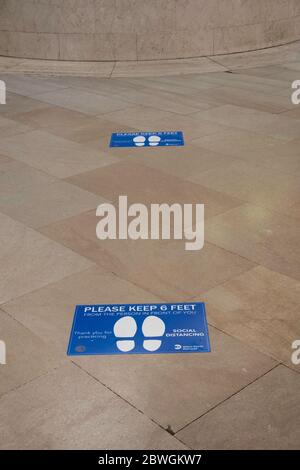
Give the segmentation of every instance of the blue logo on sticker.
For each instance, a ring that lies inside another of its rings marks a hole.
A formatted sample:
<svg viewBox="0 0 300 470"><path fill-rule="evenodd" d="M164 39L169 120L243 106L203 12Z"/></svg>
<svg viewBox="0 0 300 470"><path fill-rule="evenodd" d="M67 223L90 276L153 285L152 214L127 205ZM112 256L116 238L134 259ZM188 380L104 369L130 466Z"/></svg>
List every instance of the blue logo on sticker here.
<svg viewBox="0 0 300 470"><path fill-rule="evenodd" d="M183 133L180 131L170 131L166 132L146 132L124 133L113 133L111 137L110 147L146 147L169 146L183 146L184 142Z"/></svg>
<svg viewBox="0 0 300 470"><path fill-rule="evenodd" d="M98 305L80 305L76 307L68 348L68 355L95 355L130 354L193 353L210 352L210 344L204 303L176 303L174 304L120 304Z"/></svg>

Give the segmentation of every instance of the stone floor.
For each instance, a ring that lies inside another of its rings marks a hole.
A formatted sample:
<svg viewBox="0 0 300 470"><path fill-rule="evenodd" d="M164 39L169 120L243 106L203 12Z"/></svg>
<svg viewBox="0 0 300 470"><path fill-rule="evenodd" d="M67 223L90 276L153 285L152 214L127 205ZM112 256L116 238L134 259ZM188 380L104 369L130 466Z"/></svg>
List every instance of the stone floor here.
<svg viewBox="0 0 300 470"><path fill-rule="evenodd" d="M291 83L300 78L300 43L255 53L238 54L200 61L151 65L125 64L118 78L106 63L107 78L97 70L86 74L64 64L65 74L47 64L38 77L32 64L14 59L0 61L0 77L7 85L7 105L0 105L0 336L7 344L7 365L0 367L0 449L49 449L71 448L126 449L300 449L300 367L291 362L292 342L300 337L300 108L291 103ZM68 358L66 350L74 308L77 303L115 303L192 300L206 301L212 348L212 353L200 355L105 356ZM95 208L103 201L116 201L119 194L127 194L131 202L192 202L206 204L205 248L198 252L186 252L181 241L98 241L95 236ZM186 142L185 148L127 149L108 149L110 132L135 130L183 130Z"/></svg>

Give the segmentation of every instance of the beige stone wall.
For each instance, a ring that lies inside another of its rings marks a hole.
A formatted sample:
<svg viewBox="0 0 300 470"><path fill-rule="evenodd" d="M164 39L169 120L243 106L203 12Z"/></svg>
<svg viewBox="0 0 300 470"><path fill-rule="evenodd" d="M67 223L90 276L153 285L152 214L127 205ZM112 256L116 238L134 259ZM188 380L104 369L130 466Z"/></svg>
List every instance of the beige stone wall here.
<svg viewBox="0 0 300 470"><path fill-rule="evenodd" d="M300 39L300 0L0 0L0 55L16 57L70 60L143 60L194 57L252 50L283 44Z"/></svg>

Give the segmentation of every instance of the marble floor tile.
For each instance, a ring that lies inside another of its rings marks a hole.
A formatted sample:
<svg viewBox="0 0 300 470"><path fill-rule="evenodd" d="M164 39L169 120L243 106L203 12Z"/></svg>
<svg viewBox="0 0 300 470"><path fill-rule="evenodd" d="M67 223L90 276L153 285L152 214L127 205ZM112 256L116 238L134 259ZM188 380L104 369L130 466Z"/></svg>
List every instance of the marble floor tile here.
<svg viewBox="0 0 300 470"><path fill-rule="evenodd" d="M82 270L90 266L91 262L45 237L31 229L3 214L0 214L1 239L0 252L0 303L6 302L19 296L50 283L63 278L68 275Z"/></svg>
<svg viewBox="0 0 300 470"><path fill-rule="evenodd" d="M287 118L295 119L300 120L300 107L297 105L293 105L293 107L292 109L288 111L283 113L282 115ZM300 76L300 73L299 74Z"/></svg>
<svg viewBox="0 0 300 470"><path fill-rule="evenodd" d="M300 201L299 174L283 173L276 169L265 166L257 165L243 161L233 161L225 165L221 165L217 168L213 168L191 176L187 178L194 183L199 184L241 200L254 203L260 206L285 213L286 209L294 203Z"/></svg>
<svg viewBox="0 0 300 470"><path fill-rule="evenodd" d="M116 131L116 123L112 122L100 117L97 118L80 112L70 110L65 108L52 106L48 108L21 114L13 117L16 121L29 124L32 128L39 129L43 129L49 133L80 143L84 143L95 139L95 141L104 136L109 136L110 138L111 133ZM135 129L124 125L122 128L118 128L118 131L127 132L134 132Z"/></svg>
<svg viewBox="0 0 300 470"><path fill-rule="evenodd" d="M0 116L0 139L4 138L27 132L31 130L32 130L30 126L16 122L15 120L9 119L2 116Z"/></svg>
<svg viewBox="0 0 300 470"><path fill-rule="evenodd" d="M159 203L181 203L205 204L206 213L207 217L223 212L231 208L242 204L240 200L197 184L192 183L149 167L126 160L104 168L85 173L66 179L66 181L99 195L110 201L117 203L120 195L127 195L129 203L137 202L146 204ZM147 184L151 180L151 185Z"/></svg>
<svg viewBox="0 0 300 470"><path fill-rule="evenodd" d="M59 181L57 178L26 164L5 156L2 162L0 161L0 190L1 198L6 199L13 198L15 193L19 190L29 189L32 187L42 187Z"/></svg>
<svg viewBox="0 0 300 470"><path fill-rule="evenodd" d="M60 365L64 359L59 357L54 348L51 348L44 340L39 338L13 318L0 309L0 336L2 341L5 341L6 349L6 364L1 366L0 397L5 394L42 375Z"/></svg>
<svg viewBox="0 0 300 470"><path fill-rule="evenodd" d="M183 131L185 140L187 143L192 139L206 135L216 134L227 129L226 125L221 125L215 122L202 119L200 115L194 113L190 115L182 115L154 109L149 107L138 106L124 111L106 114L105 118L111 121L115 122L119 125L130 125L138 130L147 131Z"/></svg>
<svg viewBox="0 0 300 470"><path fill-rule="evenodd" d="M258 73L262 74L263 73L265 78L266 77L270 77L271 78L275 76L278 80L285 81L286 81L290 86L293 81L298 79L299 75L298 70L294 69L287 68L286 69L285 64L276 64L265 67L264 66L263 70L259 70ZM300 59L300 54L299 52L298 59L298 63Z"/></svg>
<svg viewBox="0 0 300 470"><path fill-rule="evenodd" d="M145 131L158 130L157 126L157 122L165 118L167 119L171 118L175 115L168 111L159 110L141 105L136 106L131 104L127 109L110 113L105 114L105 119L116 123L116 127L119 125L127 125L134 128ZM171 128L162 130L172 130Z"/></svg>
<svg viewBox="0 0 300 470"><path fill-rule="evenodd" d="M228 128L228 130L215 134L201 137L192 141L193 144L217 153L240 159L248 163L261 166L284 173L295 175L300 172L299 147L298 141L285 141L253 132L232 128Z"/></svg>
<svg viewBox="0 0 300 470"><path fill-rule="evenodd" d="M186 81L182 83L175 83L177 82L171 79L175 77L170 77L165 78L161 77L154 77L148 78L144 77L140 78L129 78L126 82L135 88L137 87L141 87L149 92L155 93L160 91L164 92L173 93L177 94L186 96L190 96L194 94L197 90L193 89ZM115 84L117 79L113 79L112 83ZM190 76L189 75L183 77L186 79ZM124 84L125 79L121 80Z"/></svg>
<svg viewBox="0 0 300 470"><path fill-rule="evenodd" d="M214 152L200 146L187 143L184 147L159 147L155 149L148 148L142 149L129 149L124 156L124 149L119 149L116 153L116 149L112 149L114 155L124 159L127 157L133 163L146 165L152 168L183 179L209 169L227 164L232 163L235 159L223 154Z"/></svg>
<svg viewBox="0 0 300 470"><path fill-rule="evenodd" d="M11 157L22 162L29 164L59 178L63 178L113 163L118 160L112 156L100 151L96 151L84 145L79 144L41 130L36 130L8 138L0 140L0 153Z"/></svg>
<svg viewBox="0 0 300 470"><path fill-rule="evenodd" d="M217 107L192 115L197 117L223 125L231 126L240 129L253 131L264 135L286 140L292 140L298 138L300 131L300 123L295 120L287 118L280 114L276 115L252 109L231 105L225 105Z"/></svg>
<svg viewBox="0 0 300 470"><path fill-rule="evenodd" d="M285 216L251 204L246 204L207 221L205 226L206 240L234 253L236 253L265 267L296 279L300 281L300 257L299 244L300 228L299 221L291 217Z"/></svg>
<svg viewBox="0 0 300 470"><path fill-rule="evenodd" d="M0 165L0 211L29 226L35 228L46 225L64 218L72 216L93 208L96 208L100 203L105 202L103 198L63 181L57 180L34 169L23 170L25 165L21 164L17 169L15 164L7 164L6 171L2 171Z"/></svg>
<svg viewBox="0 0 300 470"><path fill-rule="evenodd" d="M42 228L41 232L52 239L62 244L76 252L88 258L102 267L166 300L179 302L192 296L202 293L216 285L253 267L254 263L231 253L209 243L205 243L204 248L198 252L185 250L184 240L97 240L95 231L98 220L94 212L88 212Z"/></svg>
<svg viewBox="0 0 300 470"><path fill-rule="evenodd" d="M9 74L5 76L5 81L7 90L24 96L28 96L34 98L38 94L59 89L60 88L66 88L66 85L60 85L46 78L43 79L30 76Z"/></svg>
<svg viewBox="0 0 300 470"><path fill-rule="evenodd" d="M227 104L276 114L277 113L281 113L293 108L294 105L291 103L291 99L289 95L284 96L272 94L265 94L265 88L271 89L266 85L261 86L264 91L258 91L249 86L250 89L237 88L235 80L230 86L219 86L215 88L200 91L192 97L195 101L200 100L212 103L211 107L221 106ZM239 80L244 84L244 79ZM277 92L276 88L273 92Z"/></svg>
<svg viewBox="0 0 300 470"><path fill-rule="evenodd" d="M89 92L73 88L65 89L43 93L36 95L36 98L45 103L49 103L53 105L59 106L76 111L92 115L99 115L128 108L131 104L118 98L102 96L98 94L97 95Z"/></svg>
<svg viewBox="0 0 300 470"><path fill-rule="evenodd" d="M76 449L80 450L89 449L185 449L185 446L167 432L163 430L144 415L114 394L103 385L72 364L67 364L48 374L37 379L15 391L8 394L0 399L0 429L2 437L0 447L7 449L42 449Z"/></svg>
<svg viewBox="0 0 300 470"><path fill-rule="evenodd" d="M178 433L178 437L183 440L186 444L194 449L247 450L295 450L299 449L300 431L300 404L299 400L300 384L300 375L283 366L279 366L196 421Z"/></svg>
<svg viewBox="0 0 300 470"><path fill-rule="evenodd" d="M300 338L299 306L300 300L300 282L271 270L262 266L258 266L243 274L205 293L204 298L207 303L208 321L216 327L247 344L273 357L291 367L293 366L291 359L292 349L291 345L296 338Z"/></svg>
<svg viewBox="0 0 300 470"><path fill-rule="evenodd" d="M123 303L153 303L161 301L161 299L147 291L108 272L99 266L95 266L71 275L43 287L2 305L1 307L29 330L52 346L61 356L65 357L76 304Z"/></svg>
<svg viewBox="0 0 300 470"><path fill-rule="evenodd" d="M208 109L216 105L213 100L209 101L209 100L197 95L191 97L161 90L143 89L138 91L133 89L127 91L124 97L130 104L147 106L155 108L159 110L171 112L179 114L186 115L202 110Z"/></svg>
<svg viewBox="0 0 300 470"><path fill-rule="evenodd" d="M256 68L254 73L250 73L248 69L235 71L230 73L226 72L220 73L211 73L196 77L195 80L208 83L216 87L226 88L227 93L237 91L237 98L242 97L241 90L245 93L245 97L249 100L251 96L249 92L259 95L263 101L271 102L271 96L278 94L290 84L285 81L287 80L280 80L276 75L267 76L261 72L262 68Z"/></svg>
<svg viewBox="0 0 300 470"><path fill-rule="evenodd" d="M49 106L43 102L36 100L38 99L33 99L29 97L14 93L10 92L6 92L6 104L0 107L0 115L4 117L10 117L12 118L19 113L23 113L39 109L43 109Z"/></svg>
<svg viewBox="0 0 300 470"><path fill-rule="evenodd" d="M300 218L300 203L297 203L291 206L287 209L287 215L292 216L290 217Z"/></svg>
<svg viewBox="0 0 300 470"><path fill-rule="evenodd" d="M4 167L5 169L8 163L12 163L13 161L14 160L4 155L1 155L0 153L0 172Z"/></svg>
<svg viewBox="0 0 300 470"><path fill-rule="evenodd" d="M276 362L211 327L210 334L212 352L208 354L164 355L119 357L100 357L96 358L76 357L74 361L103 383L116 392L165 428L169 426L175 432L254 380L275 366ZM171 389L173 398L169 399Z"/></svg>

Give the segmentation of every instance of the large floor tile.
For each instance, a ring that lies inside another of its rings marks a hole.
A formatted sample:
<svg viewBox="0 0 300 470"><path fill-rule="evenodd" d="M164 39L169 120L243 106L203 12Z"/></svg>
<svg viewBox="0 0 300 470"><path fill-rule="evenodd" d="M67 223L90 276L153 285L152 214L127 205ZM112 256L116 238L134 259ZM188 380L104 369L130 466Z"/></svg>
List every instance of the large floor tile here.
<svg viewBox="0 0 300 470"><path fill-rule="evenodd" d="M50 240L33 230L28 228L22 224L15 221L6 215L0 214L1 239L0 252L0 303L3 303L14 298L62 278L75 272L80 271L92 265L89 261L79 256L73 252Z"/></svg>
<svg viewBox="0 0 300 470"><path fill-rule="evenodd" d="M14 192L13 196L8 194L0 199L0 211L31 227L36 228L40 227L85 211L89 209L96 208L101 203L105 202L102 198L62 181L58 181L49 185L41 186L32 186ZM35 204L38 199L39 203Z"/></svg>
<svg viewBox="0 0 300 470"><path fill-rule="evenodd" d="M287 215L294 217L299 219L300 217L300 203L296 203L287 209Z"/></svg>
<svg viewBox="0 0 300 470"><path fill-rule="evenodd" d="M94 194L85 191L75 186L59 180L42 172L17 161L5 165L0 163L0 210L4 213L34 228L83 212L89 209L95 208L104 200ZM39 201L38 205L35 201Z"/></svg>
<svg viewBox="0 0 300 470"><path fill-rule="evenodd" d="M55 347L57 351L65 357L76 304L82 304L137 303L156 303L161 300L152 294L98 267L92 267L34 291L0 306L18 321L48 343Z"/></svg>
<svg viewBox="0 0 300 470"><path fill-rule="evenodd" d="M39 338L29 330L23 326L0 309L0 339L5 342L6 348L6 364L1 366L0 396L42 375L62 363L63 358L60 359L54 348L47 345L44 339Z"/></svg>
<svg viewBox="0 0 300 470"><path fill-rule="evenodd" d="M129 89L124 97L129 103L138 105L149 106L161 110L175 113L185 115L202 110L208 109L217 104L212 100L210 101L201 96L196 95L191 97L188 96L161 90L154 90L145 88L141 90Z"/></svg>
<svg viewBox="0 0 300 470"><path fill-rule="evenodd" d="M8 91L33 98L38 94L59 89L60 88L65 88L68 86L63 84L58 84L55 80L38 78L31 76L21 75L23 74L17 75L12 74L4 76L6 85Z"/></svg>
<svg viewBox="0 0 300 470"><path fill-rule="evenodd" d="M126 110L105 115L105 118L119 125L128 125L142 131L183 131L185 140L187 143L191 140L206 135L217 134L217 133L227 129L225 125L221 125L215 122L211 122L200 117L194 113L190 115L180 115L143 106L138 106Z"/></svg>
<svg viewBox="0 0 300 470"><path fill-rule="evenodd" d="M17 191L33 187L42 187L57 182L57 178L26 164L5 156L1 156L0 163L0 194L4 201L6 197L8 200L13 198Z"/></svg>
<svg viewBox="0 0 300 470"><path fill-rule="evenodd" d="M285 213L286 209L296 201L300 201L299 174L281 172L277 169L269 168L248 162L236 160L224 165L193 175L187 178L191 181L227 195L244 201L251 202L257 205Z"/></svg>
<svg viewBox="0 0 300 470"><path fill-rule="evenodd" d="M78 90L84 90L89 92L106 96L111 97L124 99L126 102L126 97L128 92L134 90L141 90L144 86L137 84L132 84L129 80L123 79L112 79L108 80L105 78L95 77L73 76L75 75L67 77L57 77L54 79L57 84L61 86L63 84Z"/></svg>
<svg viewBox="0 0 300 470"><path fill-rule="evenodd" d="M59 90L43 93L36 95L36 98L45 103L49 103L53 105L61 106L72 110L82 112L93 115L98 115L115 111L127 108L130 106L127 102L118 98L102 96L98 94L89 93L88 91L80 90L73 88Z"/></svg>
<svg viewBox="0 0 300 470"><path fill-rule="evenodd" d="M94 212L88 212L42 228L42 233L88 258L106 269L132 282L166 300L175 301L181 301L195 295L199 294L253 267L254 263L206 242L201 251L185 251L184 240L97 240L95 231L98 220Z"/></svg>
<svg viewBox="0 0 300 470"><path fill-rule="evenodd" d="M253 100L257 101L255 97L257 93L261 96L261 101L258 101L258 104L262 105L265 99L270 104L270 97L266 95L276 95L286 88L287 84L285 80L281 80L274 76L268 77L259 73L262 68L254 69L259 72L257 74L249 74L247 69L241 70L237 70L233 73L229 73L225 72L221 73L212 73L200 76L198 74L198 80L210 82L209 83L222 88L226 87L229 94L233 97L236 90L236 97L238 101L242 97L241 90L245 93L245 98L249 105L251 102L251 96L248 92L253 92ZM220 105L222 102L222 96L220 93ZM231 88L233 94L229 93ZM217 96L219 91L216 88ZM290 106L291 102L288 103Z"/></svg>
<svg viewBox="0 0 300 470"><path fill-rule="evenodd" d="M219 406L178 433L178 437L183 440L186 444L194 449L255 450L287 450L299 450L300 432L300 403L299 399L300 387L300 375L282 366L279 366Z"/></svg>
<svg viewBox="0 0 300 470"><path fill-rule="evenodd" d="M14 160L4 155L1 155L0 153L0 171L4 168L6 168L6 166L8 163L12 163L13 161Z"/></svg>
<svg viewBox="0 0 300 470"><path fill-rule="evenodd" d="M249 130L257 132L261 134L266 135L285 140L292 140L298 138L300 131L300 123L296 120L290 119L281 115L276 115L269 113L239 106L229 105L224 105L200 112L193 115L223 125L227 125L245 130Z"/></svg>
<svg viewBox="0 0 300 470"><path fill-rule="evenodd" d="M280 80L285 81L290 84L294 81L298 79L298 71L294 68L289 68L284 65L286 64L280 64L276 65L271 65L267 67L262 67L264 70L264 76L269 77L275 77ZM297 62L299 63L300 58L299 47L299 42L298 45L298 53ZM260 69L259 73L262 73Z"/></svg>
<svg viewBox="0 0 300 470"><path fill-rule="evenodd" d="M208 320L211 324L261 351L270 355L291 367L292 344L300 335L299 309L300 299L300 282L271 270L259 266L205 293L204 298L207 303Z"/></svg>
<svg viewBox="0 0 300 470"><path fill-rule="evenodd" d="M222 104L228 104L273 113L280 113L292 109L293 105L289 95L284 96L265 93L266 89L270 89L269 85L255 83L255 86L248 85L247 89L238 88L235 79L232 83L228 83L229 86L222 86L221 82L219 87L206 90L202 90L192 97L195 101L200 100L215 103L215 106L219 106ZM240 81L244 86L245 79L241 77ZM275 88L274 93L279 89Z"/></svg>
<svg viewBox="0 0 300 470"><path fill-rule="evenodd" d="M11 119L6 118L2 116L0 116L0 137L1 139L7 137L12 136L29 131L32 130L30 129L32 128L27 125L19 123Z"/></svg>
<svg viewBox="0 0 300 470"><path fill-rule="evenodd" d="M277 363L269 358L243 345L237 341L211 327L210 334L212 352L206 354L164 355L119 357L76 357L75 362L119 394L147 415L166 428L170 426L172 430L176 431L218 404L273 367Z"/></svg>
<svg viewBox="0 0 300 470"><path fill-rule="evenodd" d="M9 117L13 118L16 114L32 111L38 109L43 109L47 107L45 103L29 97L14 93L8 92L6 94L6 104L0 107L0 114L5 117Z"/></svg>
<svg viewBox="0 0 300 470"><path fill-rule="evenodd" d="M293 109L284 113L284 117L286 117L294 119L300 120L300 110L298 104L297 106L293 105Z"/></svg>
<svg viewBox="0 0 300 470"><path fill-rule="evenodd" d="M198 145L192 145L188 143L183 147L159 147L154 149L148 147L144 149L129 149L126 153L122 147L116 153L116 149L112 149L114 155L122 159L128 156L131 162L142 164L152 168L180 178L186 178L190 176L195 175L209 169L228 164L235 160L228 156L202 148Z"/></svg>
<svg viewBox="0 0 300 470"><path fill-rule="evenodd" d="M120 195L128 195L128 203L142 203L147 204L160 203L176 203L183 204L187 203L200 204L205 204L205 209L207 217L220 213L237 206L242 203L239 199L231 197L217 191L205 187L162 172L158 170L126 160L101 169L90 171L67 179L66 181L70 182L84 189L98 194L106 199L117 203Z"/></svg>
<svg viewBox="0 0 300 470"><path fill-rule="evenodd" d="M261 135L257 133L233 128L228 128L228 130L215 134L201 137L192 141L192 145L201 147L220 154L238 158L248 163L266 167L269 170L276 170L282 173L294 174L300 172L299 145L298 141L285 141L268 136Z"/></svg>
<svg viewBox="0 0 300 470"><path fill-rule="evenodd" d="M188 83L181 84L173 81L172 79L179 78L178 77L170 77L152 77L148 78L144 77L138 78L129 78L125 82L134 87L140 87L144 88L149 92L155 93L157 91L161 91L171 93L175 93L181 95L188 96L196 93L197 90L190 87ZM118 80L114 79L112 83L114 83ZM121 80L124 84L125 79ZM189 74L185 77L188 78Z"/></svg>
<svg viewBox="0 0 300 470"><path fill-rule="evenodd" d="M0 400L0 413L1 449L79 449L182 449L186 448L177 439L156 425L145 416L74 365L70 364L59 368L55 371L37 379L16 391L10 393Z"/></svg>
<svg viewBox="0 0 300 470"><path fill-rule="evenodd" d="M154 108L141 105L132 105L132 103L128 109L113 112L105 114L105 119L116 123L116 128L121 125L122 126L126 125L143 131L166 130L176 130L171 128L165 129L157 129L157 122L162 119L166 118L167 119L172 118L175 114L168 111L164 111L160 110Z"/></svg>
<svg viewBox="0 0 300 470"><path fill-rule="evenodd" d="M30 126L36 129L43 129L50 133L60 136L73 141L81 143L93 140L97 140L102 137L110 134L116 131L116 123L111 122L105 119L98 117L98 118L79 112L60 107L53 106L49 108L28 112L14 116L14 119L20 122L30 124ZM117 129L120 132L134 132L133 128L124 125L123 127Z"/></svg>
<svg viewBox="0 0 300 470"><path fill-rule="evenodd" d="M271 212L263 208L249 204L245 204L224 214L207 221L205 228L206 238L208 241L216 244L234 253L236 253L268 268L294 278L300 280L300 255L299 246L300 228L299 221L291 217L287 217L281 214Z"/></svg>
<svg viewBox="0 0 300 470"><path fill-rule="evenodd" d="M37 130L9 138L2 139L0 143L0 152L15 159L31 165L59 178L63 178L86 171L113 163L118 160L112 156L100 151L96 151L85 146L51 134L44 131Z"/></svg>
<svg viewBox="0 0 300 470"><path fill-rule="evenodd" d="M206 120L201 118L201 113L193 113L193 114L181 116L174 114L168 118L164 118L157 121L155 129L164 130L181 130L184 134L185 142L189 143L193 139L208 135L215 135L227 129L226 124L222 125L216 122Z"/></svg>

